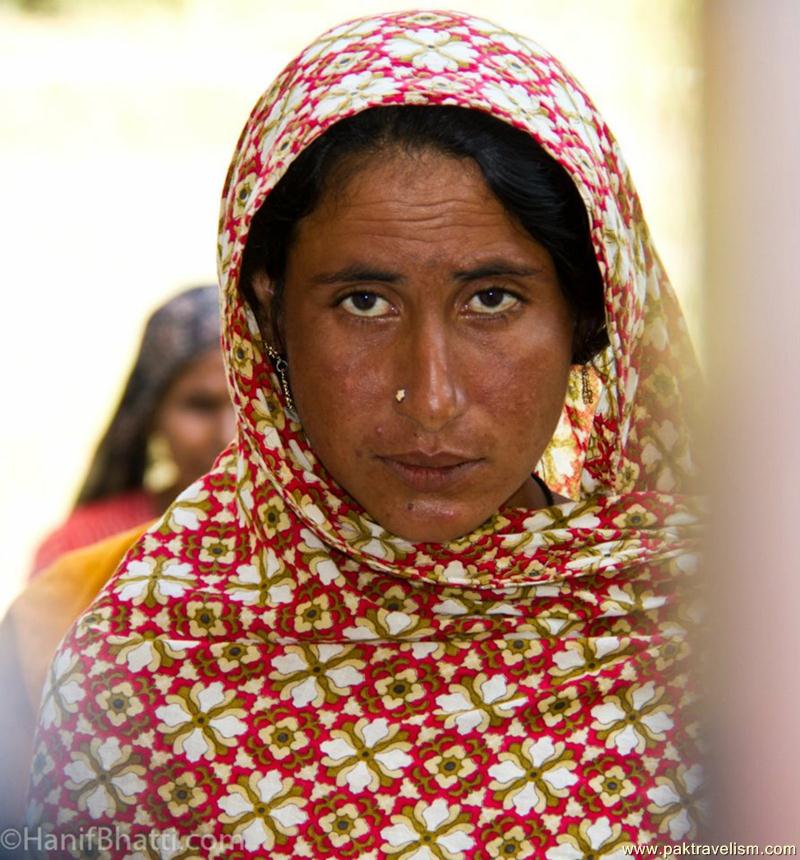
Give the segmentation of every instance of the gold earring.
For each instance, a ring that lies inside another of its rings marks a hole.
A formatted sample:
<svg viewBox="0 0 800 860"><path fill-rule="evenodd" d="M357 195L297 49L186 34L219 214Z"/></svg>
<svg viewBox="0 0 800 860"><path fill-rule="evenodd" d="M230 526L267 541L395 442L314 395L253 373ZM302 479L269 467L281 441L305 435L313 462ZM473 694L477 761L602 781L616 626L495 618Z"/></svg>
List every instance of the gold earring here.
<svg viewBox="0 0 800 860"><path fill-rule="evenodd" d="M395 399L398 403L404 401L406 394L406 390L401 388L396 391L395 395Z"/></svg>
<svg viewBox="0 0 800 860"><path fill-rule="evenodd" d="M143 487L153 495L158 495L172 488L177 484L180 474L179 468L173 457L171 448L166 438L160 433L156 432L150 435L147 442L146 457L146 465L142 480Z"/></svg>
<svg viewBox="0 0 800 860"><path fill-rule="evenodd" d="M581 371L582 398L583 398L585 404L590 405L593 403L594 398L589 375L588 365L583 365Z"/></svg>
<svg viewBox="0 0 800 860"><path fill-rule="evenodd" d="M264 339L264 343L267 353L272 361L279 378L287 409L291 417L296 418L297 414L289 386L288 379L288 363L284 357L277 353L271 345Z"/></svg>

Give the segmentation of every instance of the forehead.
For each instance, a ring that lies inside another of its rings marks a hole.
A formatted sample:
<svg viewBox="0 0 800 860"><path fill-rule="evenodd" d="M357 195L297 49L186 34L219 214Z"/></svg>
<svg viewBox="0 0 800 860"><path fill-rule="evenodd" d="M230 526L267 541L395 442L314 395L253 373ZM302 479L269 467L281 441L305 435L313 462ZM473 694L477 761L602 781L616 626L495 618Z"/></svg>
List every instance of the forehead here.
<svg viewBox="0 0 800 860"><path fill-rule="evenodd" d="M226 385L224 366L222 354L219 348L215 346L210 348L197 357L193 359L182 368L175 377L171 387L176 390L197 387L212 388Z"/></svg>
<svg viewBox="0 0 800 860"><path fill-rule="evenodd" d="M333 171L316 207L298 226L297 239L307 253L345 251L352 242L368 240L373 251L378 252L399 242L424 247L426 261L451 256L454 250L465 250L469 244L478 244L490 254L513 251L518 245L528 250L533 246L540 247L492 192L477 164L470 158L457 158L429 150L408 152L397 149L383 151L364 157L351 156Z"/></svg>
<svg viewBox="0 0 800 860"><path fill-rule="evenodd" d="M495 199L478 166L471 158L451 156L431 149L408 150L397 147L383 148L377 151L346 156L331 171L316 209L326 209L328 214L345 214L351 209L370 204L382 205L409 202L420 206L444 202L456 205L485 204Z"/></svg>

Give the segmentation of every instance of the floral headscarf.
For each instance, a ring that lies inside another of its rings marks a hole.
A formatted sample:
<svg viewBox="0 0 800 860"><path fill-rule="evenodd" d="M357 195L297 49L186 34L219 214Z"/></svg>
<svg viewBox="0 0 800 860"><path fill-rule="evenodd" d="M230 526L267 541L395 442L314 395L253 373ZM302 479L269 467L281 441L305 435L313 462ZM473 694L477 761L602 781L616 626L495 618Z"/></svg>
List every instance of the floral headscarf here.
<svg viewBox="0 0 800 860"><path fill-rule="evenodd" d="M348 23L325 34L289 65L255 107L238 143L225 186L220 223L219 272L224 297L223 344L238 421L238 439L207 476L188 489L131 551L110 583L65 640L53 664L41 715L38 753L32 778L31 821L56 831L113 822L119 833L162 839L162 852L134 846L126 857L390 857L399 860L470 857L621 857L626 843L684 839L695 831L692 794L700 782L685 653L697 526L686 497L693 469L685 405L696 372L675 298L653 250L627 170L608 130L577 83L540 47L484 21L446 12L392 14ZM338 120L370 106L444 103L485 111L530 133L572 176L586 204L605 291L610 348L596 361L592 403L584 402L576 368L558 429L540 467L550 484L575 500L538 511L504 510L477 531L447 545L412 544L387 533L332 482L288 413L254 319L239 292L239 271L251 219L297 154Z"/></svg>

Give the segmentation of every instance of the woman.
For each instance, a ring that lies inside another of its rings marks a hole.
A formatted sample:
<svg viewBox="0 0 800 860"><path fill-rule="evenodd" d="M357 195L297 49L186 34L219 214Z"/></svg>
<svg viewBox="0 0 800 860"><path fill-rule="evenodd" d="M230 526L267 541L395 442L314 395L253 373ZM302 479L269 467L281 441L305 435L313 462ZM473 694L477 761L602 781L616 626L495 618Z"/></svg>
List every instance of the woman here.
<svg viewBox="0 0 800 860"><path fill-rule="evenodd" d="M32 777L32 821L53 830L113 822L120 832L171 840L171 856L396 857L618 857L627 843L688 838L696 827L691 796L698 774L685 645L696 525L685 496L694 469L684 407L696 374L679 309L653 249L628 175L612 137L577 84L542 49L487 22L450 13L401 13L352 22L327 33L291 63L256 106L239 142L225 185L218 252L224 301L223 341L237 415L237 440L225 457L146 534L58 651L41 714L39 750Z"/></svg>
<svg viewBox="0 0 800 860"><path fill-rule="evenodd" d="M219 315L217 290L211 286L187 289L158 308L148 320L135 362L116 411L94 455L74 508L65 523L43 540L36 553L31 576L35 576L63 554L154 519L162 513L178 492L206 471L220 451L232 439L233 425L224 373L219 354Z"/></svg>

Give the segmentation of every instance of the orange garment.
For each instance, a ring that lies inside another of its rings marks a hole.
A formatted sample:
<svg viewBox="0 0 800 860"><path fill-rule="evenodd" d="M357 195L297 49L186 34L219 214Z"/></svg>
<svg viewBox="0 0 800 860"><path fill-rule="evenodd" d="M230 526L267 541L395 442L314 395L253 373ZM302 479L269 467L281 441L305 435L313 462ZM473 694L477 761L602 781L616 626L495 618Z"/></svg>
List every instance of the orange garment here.
<svg viewBox="0 0 800 860"><path fill-rule="evenodd" d="M92 601L117 567L127 551L149 525L141 522L136 527L86 547L67 553L44 571L17 597L0 626L0 685L4 706L0 710L0 824L9 824L20 820L32 750L35 722L48 667L60 641L72 624Z"/></svg>

